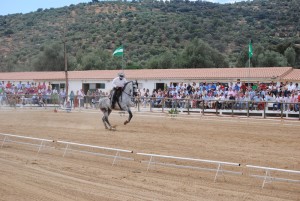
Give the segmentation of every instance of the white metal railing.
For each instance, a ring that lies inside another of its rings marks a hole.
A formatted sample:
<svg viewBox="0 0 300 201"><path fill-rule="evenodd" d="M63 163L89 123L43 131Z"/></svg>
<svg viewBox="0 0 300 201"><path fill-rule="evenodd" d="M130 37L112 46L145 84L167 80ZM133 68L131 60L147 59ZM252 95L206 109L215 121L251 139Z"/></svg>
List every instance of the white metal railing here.
<svg viewBox="0 0 300 201"><path fill-rule="evenodd" d="M57 143L61 143L66 145L65 149L64 147L64 152L63 157L66 155L67 151L75 151L77 152L101 156L110 157L114 158L112 165L114 165L115 164L117 159L128 160L134 160L133 158L127 157L122 157L120 154L121 152L126 153L133 153L133 151L120 149L114 148L104 147L92 145L76 143L64 141L57 141ZM80 150L76 149L71 149L71 144L73 147L75 146L92 148L104 150L109 151L114 151L117 153L114 155L98 153L87 151Z"/></svg>
<svg viewBox="0 0 300 201"><path fill-rule="evenodd" d="M276 176L271 176L271 172L279 172L283 173L298 174L300 175L300 171L291 170L283 169L274 168L268 167L258 166L250 165L246 165L247 168L256 169L264 170L265 174L266 175L260 175L250 174L250 176L258 178L263 179L263 182L262 187L263 189L266 183L270 183L274 181L282 181L293 182L300 183L300 180L284 178L274 177Z"/></svg>
<svg viewBox="0 0 300 201"><path fill-rule="evenodd" d="M137 153L137 155L149 156L151 158L147 161L143 161L141 162L146 162L148 163L147 172L150 168L151 164L156 164L164 166L168 166L180 168L185 168L203 170L212 171L216 171L215 178L214 176L214 181L215 183L220 172L224 177L223 173L237 174L242 175L242 173L240 172L225 170L223 168L224 164L226 166L240 166L240 163L235 163L218 161L210 160L199 159L182 157L172 156L163 155L144 153ZM207 168L195 166L184 165L180 165L173 163L164 163L157 161L154 160L154 158L161 158L174 159L193 162L199 162L213 164L217 165L217 167L215 168Z"/></svg>
<svg viewBox="0 0 300 201"><path fill-rule="evenodd" d="M15 135L3 133L0 133L0 136L4 136L0 147L2 148L5 143L11 142L28 145L34 146L38 147L38 153L45 147L55 148L51 146L45 142L58 143L66 145L64 149L63 157L66 155L67 151L72 151L89 154L108 157L114 158L112 165L116 163L117 159L126 160L135 160L130 157L124 157L119 153L128 153L132 155L133 151L121 149L105 147L98 146L64 141L57 141L46 139ZM186 168L200 170L215 171L216 173L214 179L215 183L220 173L223 177L225 173L241 175L244 173L235 171L223 169L224 166L240 167L242 165L239 163L226 162L220 161L210 160L181 157L164 155L144 153L135 153L138 155L150 157L150 159L146 161L141 162L148 162L147 171L149 171L151 165L154 164L165 166L180 168ZM262 189L266 183L270 183L274 181L284 181L289 182L300 183L300 179L295 178L291 178L291 175L300 175L300 171L283 169L251 165L246 165L246 167L250 169L263 170L265 175L249 174L249 176L258 178L263 180ZM201 167L197 165L192 165L184 164L180 165L175 163L168 163L155 160L155 158L164 159L173 159L180 160L187 163L196 162L216 165L216 168ZM77 149L73 149L76 147L98 149L116 152L115 155L95 152ZM287 173L290 177L277 177L278 173ZM31 141L38 141L38 143L30 142ZM21 139L18 142L17 139ZM271 175L271 172L275 174Z"/></svg>
<svg viewBox="0 0 300 201"><path fill-rule="evenodd" d="M20 144L24 144L33 146L37 146L39 147L38 149L38 153L40 152L43 147L45 147L44 141L45 142L53 142L52 140L46 139L36 138L24 136L14 135L10 134L0 133L0 135L4 136L1 146L1 148L2 148L5 142L12 142ZM14 138L23 139L36 141L40 141L40 143L38 144L26 142L22 142L14 140L11 140Z"/></svg>
<svg viewBox="0 0 300 201"><path fill-rule="evenodd" d="M66 145L64 149L63 157L66 155L67 151L75 151L77 152L89 154L101 156L110 157L114 158L112 165L116 163L117 159L128 160L133 160L133 158L125 157L121 156L120 152L127 153L133 153L133 151L114 148L103 147L99 146L85 144L73 143L75 142L58 141L46 139L30 137L10 134L0 133L0 136L4 136L1 145L1 149L5 143L10 142L15 142L13 143L28 145L33 146L37 146L38 148L38 153L40 152L42 148L46 147L45 142L58 143ZM98 153L94 152L75 149L71 149L71 144L74 148L74 146L85 147L104 150L109 151L115 151L116 153L115 155L111 155L102 153ZM23 140L38 141L41 143L27 142ZM53 148L55 147L48 146L47 147ZM21 139L19 141L15 140L17 139Z"/></svg>

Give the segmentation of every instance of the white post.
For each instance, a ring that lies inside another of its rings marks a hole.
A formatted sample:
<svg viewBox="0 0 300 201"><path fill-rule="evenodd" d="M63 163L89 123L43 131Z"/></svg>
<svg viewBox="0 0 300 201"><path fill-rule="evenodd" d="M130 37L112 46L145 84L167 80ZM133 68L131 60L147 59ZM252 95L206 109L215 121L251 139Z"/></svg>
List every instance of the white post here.
<svg viewBox="0 0 300 201"><path fill-rule="evenodd" d="M118 150L115 156L113 161L112 166L115 164L116 159L120 156L120 152Z"/></svg>
<svg viewBox="0 0 300 201"><path fill-rule="evenodd" d="M148 165L147 170L147 172L150 168L150 164L151 166L153 156L151 155Z"/></svg>
<svg viewBox="0 0 300 201"><path fill-rule="evenodd" d="M6 140L6 137L8 136L5 136L3 141L1 147L2 148Z"/></svg>
<svg viewBox="0 0 300 201"><path fill-rule="evenodd" d="M63 157L64 157L66 153L69 146L69 144L67 144L67 145L64 152Z"/></svg>
<svg viewBox="0 0 300 201"><path fill-rule="evenodd" d="M44 140L42 140L38 150L38 154L43 146L43 144Z"/></svg>
<svg viewBox="0 0 300 201"><path fill-rule="evenodd" d="M220 162L218 165L218 166L214 180L214 182L216 182L219 171L221 171L223 176L224 176L223 173L222 167Z"/></svg>
<svg viewBox="0 0 300 201"><path fill-rule="evenodd" d="M270 173L270 170L266 170L266 172L262 186L263 189L265 187L263 186L267 183L273 182L272 181Z"/></svg>

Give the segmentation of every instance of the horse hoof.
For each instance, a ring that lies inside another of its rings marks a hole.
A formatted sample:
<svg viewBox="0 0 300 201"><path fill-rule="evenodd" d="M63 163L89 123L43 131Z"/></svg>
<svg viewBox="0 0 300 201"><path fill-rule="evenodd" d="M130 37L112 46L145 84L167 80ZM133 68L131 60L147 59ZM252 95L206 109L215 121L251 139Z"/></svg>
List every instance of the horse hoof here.
<svg viewBox="0 0 300 201"><path fill-rule="evenodd" d="M125 126L126 124L130 122L126 120L124 123Z"/></svg>

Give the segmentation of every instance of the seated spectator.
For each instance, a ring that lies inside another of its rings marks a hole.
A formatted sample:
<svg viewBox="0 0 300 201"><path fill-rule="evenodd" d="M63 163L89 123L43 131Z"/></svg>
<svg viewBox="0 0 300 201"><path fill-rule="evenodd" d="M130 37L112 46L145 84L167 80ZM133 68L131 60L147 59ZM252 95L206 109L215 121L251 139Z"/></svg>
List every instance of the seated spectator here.
<svg viewBox="0 0 300 201"><path fill-rule="evenodd" d="M258 105L261 101L261 98L259 93L257 93L253 98L253 104L251 106L251 110L254 108L258 109Z"/></svg>
<svg viewBox="0 0 300 201"><path fill-rule="evenodd" d="M228 105L229 109L230 109L234 106L235 102L235 96L231 93L230 92L228 99L229 100Z"/></svg>
<svg viewBox="0 0 300 201"><path fill-rule="evenodd" d="M298 95L296 94L297 99L297 103L295 103L295 111L299 111L300 107L300 91L296 92L298 93Z"/></svg>
<svg viewBox="0 0 300 201"><path fill-rule="evenodd" d="M262 96L258 96L260 97L260 101L259 101L257 106L258 110L264 110L265 106L265 100L266 102L265 97L263 94Z"/></svg>
<svg viewBox="0 0 300 201"><path fill-rule="evenodd" d="M294 96L296 95L293 93L290 98L291 103L289 108L291 112L292 111L297 111L298 96Z"/></svg>
<svg viewBox="0 0 300 201"><path fill-rule="evenodd" d="M71 103L72 102L68 101L66 103L66 110L68 113L71 112L72 106L71 107Z"/></svg>

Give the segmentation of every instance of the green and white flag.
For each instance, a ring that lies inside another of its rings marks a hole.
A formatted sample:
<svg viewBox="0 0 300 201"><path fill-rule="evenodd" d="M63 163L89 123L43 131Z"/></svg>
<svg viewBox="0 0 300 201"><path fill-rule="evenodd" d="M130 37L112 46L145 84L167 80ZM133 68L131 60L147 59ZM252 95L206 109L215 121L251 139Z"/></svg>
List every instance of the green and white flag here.
<svg viewBox="0 0 300 201"><path fill-rule="evenodd" d="M123 50L124 52L123 46L118 47L113 53L113 56L123 56Z"/></svg>
<svg viewBox="0 0 300 201"><path fill-rule="evenodd" d="M249 46L249 59L252 58L253 54L252 43L250 39Z"/></svg>

